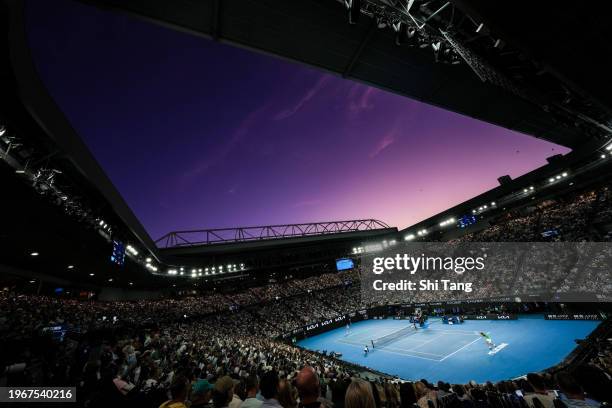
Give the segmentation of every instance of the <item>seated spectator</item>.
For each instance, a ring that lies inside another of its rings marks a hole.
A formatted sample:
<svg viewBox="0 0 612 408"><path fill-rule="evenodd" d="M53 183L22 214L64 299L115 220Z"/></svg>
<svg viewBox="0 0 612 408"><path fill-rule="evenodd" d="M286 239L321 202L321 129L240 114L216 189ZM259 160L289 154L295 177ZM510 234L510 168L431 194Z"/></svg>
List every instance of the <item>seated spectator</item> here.
<svg viewBox="0 0 612 408"><path fill-rule="evenodd" d="M319 399L321 391L319 378L315 370L311 366L306 366L299 372L295 383L300 399L300 408L317 408L321 406Z"/></svg>
<svg viewBox="0 0 612 408"><path fill-rule="evenodd" d="M185 402L188 394L189 388L189 382L187 378L183 376L179 376L174 379L170 387L170 391L171 399L161 404L159 408L187 408Z"/></svg>
<svg viewBox="0 0 612 408"><path fill-rule="evenodd" d="M524 395L524 399L531 408L538 408L534 403L534 399L538 399L542 404L544 408L555 408L554 403L555 395L547 390L543 378L539 374L533 373L529 373L527 376L527 380L533 389L533 392L528 393Z"/></svg>
<svg viewBox="0 0 612 408"><path fill-rule="evenodd" d="M297 392L290 382L285 379L279 381L278 402L285 408L297 408L298 405L297 400Z"/></svg>
<svg viewBox="0 0 612 408"><path fill-rule="evenodd" d="M260 390L261 394L264 399L263 403L260 408L282 408L282 406L278 400L278 394L279 380L278 373L274 371L268 371L262 375L260 383Z"/></svg>
<svg viewBox="0 0 612 408"><path fill-rule="evenodd" d="M562 402L569 408L599 407L600 403L585 397L582 387L578 385L571 374L561 372L556 375L556 380L562 393Z"/></svg>
<svg viewBox="0 0 612 408"><path fill-rule="evenodd" d="M214 388L207 380L199 379L192 384L191 399L190 397L191 403L190 408L198 408L209 407L213 388Z"/></svg>
<svg viewBox="0 0 612 408"><path fill-rule="evenodd" d="M362 379L354 378L348 387L346 392L344 404L345 408L376 408L376 406L370 383Z"/></svg>
<svg viewBox="0 0 612 408"><path fill-rule="evenodd" d="M214 408L223 408L228 407L233 398L234 392L234 381L231 377L227 376L223 376L215 382L213 391L212 396Z"/></svg>
<svg viewBox="0 0 612 408"><path fill-rule="evenodd" d="M259 381L258 377L254 375L249 375L246 380L246 390L247 394L245 399L240 406L240 408L260 408L263 402L256 398L259 391Z"/></svg>

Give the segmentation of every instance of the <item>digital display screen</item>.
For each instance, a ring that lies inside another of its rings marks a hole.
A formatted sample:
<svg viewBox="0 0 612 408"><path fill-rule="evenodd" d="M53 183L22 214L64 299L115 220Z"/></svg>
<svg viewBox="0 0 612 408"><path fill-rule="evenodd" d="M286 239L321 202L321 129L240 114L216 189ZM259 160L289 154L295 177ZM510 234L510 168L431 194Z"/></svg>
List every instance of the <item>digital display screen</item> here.
<svg viewBox="0 0 612 408"><path fill-rule="evenodd" d="M466 215L460 218L458 223L460 228L465 228L469 226L477 223L477 217L473 215Z"/></svg>
<svg viewBox="0 0 612 408"><path fill-rule="evenodd" d="M114 239L113 244L113 248L111 258L110 258L113 263L121 266L124 264L125 258L125 248L124 244L120 241L115 241Z"/></svg>
<svg viewBox="0 0 612 408"><path fill-rule="evenodd" d="M352 259L348 258L344 258L340 259L337 259L336 262L337 270L340 271L352 269L354 268L354 263Z"/></svg>

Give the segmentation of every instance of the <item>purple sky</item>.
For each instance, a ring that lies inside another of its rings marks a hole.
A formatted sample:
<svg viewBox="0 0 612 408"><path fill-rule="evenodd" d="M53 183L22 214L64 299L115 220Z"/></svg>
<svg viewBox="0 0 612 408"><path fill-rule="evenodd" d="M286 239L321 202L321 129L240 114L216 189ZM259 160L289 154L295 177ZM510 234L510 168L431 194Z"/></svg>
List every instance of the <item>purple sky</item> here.
<svg viewBox="0 0 612 408"><path fill-rule="evenodd" d="M365 218L377 218L401 229L496 186L498 177L508 173L514 178L546 163L544 158L568 149L306 67L166 29L131 17L118 15L66 0L48 2L29 0L27 10L28 28L33 55L41 75L50 92L154 240L171 230Z"/></svg>

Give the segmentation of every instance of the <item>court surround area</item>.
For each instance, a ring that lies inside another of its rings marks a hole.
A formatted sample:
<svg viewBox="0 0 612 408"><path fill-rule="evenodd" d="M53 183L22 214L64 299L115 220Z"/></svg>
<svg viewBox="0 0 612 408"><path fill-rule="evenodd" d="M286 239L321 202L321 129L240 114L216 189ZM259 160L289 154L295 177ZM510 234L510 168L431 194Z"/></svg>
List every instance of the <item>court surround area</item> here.
<svg viewBox="0 0 612 408"><path fill-rule="evenodd" d="M576 346L575 339L583 339L596 328L599 322L593 321L550 321L539 315L521 315L518 320L470 320L458 325L442 324L441 319L431 318L427 328L412 329L412 324L405 320L370 320L354 323L348 331L344 326L303 340L297 344L307 349L341 353L343 360L365 366L409 380L427 379L431 381L439 379L453 383L465 383L471 380L482 382L489 380L495 381L517 377L529 372L542 370L561 362ZM478 332L489 333L497 347L491 352ZM391 340L382 341L377 347L376 339L392 336ZM366 345L371 349L369 353L363 353ZM400 336L392 338L401 329ZM370 340L374 340L374 350Z"/></svg>

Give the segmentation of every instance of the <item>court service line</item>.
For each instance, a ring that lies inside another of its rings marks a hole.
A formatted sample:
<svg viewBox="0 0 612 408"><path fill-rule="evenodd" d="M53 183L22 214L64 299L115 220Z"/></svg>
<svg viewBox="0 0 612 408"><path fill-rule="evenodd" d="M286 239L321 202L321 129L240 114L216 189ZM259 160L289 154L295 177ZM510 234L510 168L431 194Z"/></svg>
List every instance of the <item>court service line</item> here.
<svg viewBox="0 0 612 408"><path fill-rule="evenodd" d="M476 339L469 343L463 346L457 350L446 356L441 359L440 361L443 361L449 357L455 354L463 349L480 340L480 339L478 336Z"/></svg>

